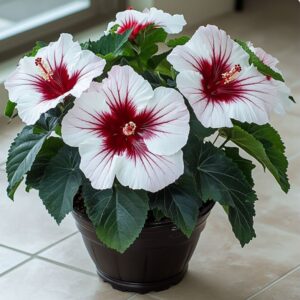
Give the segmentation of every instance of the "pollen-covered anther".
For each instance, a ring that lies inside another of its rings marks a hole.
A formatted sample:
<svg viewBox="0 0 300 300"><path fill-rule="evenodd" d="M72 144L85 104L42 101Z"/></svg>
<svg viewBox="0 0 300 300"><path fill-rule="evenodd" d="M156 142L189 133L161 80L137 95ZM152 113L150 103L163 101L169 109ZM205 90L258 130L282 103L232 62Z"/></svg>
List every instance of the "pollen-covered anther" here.
<svg viewBox="0 0 300 300"><path fill-rule="evenodd" d="M223 84L225 85L231 82L238 77L238 75L241 71L242 69L240 65L238 64L236 64L230 71L226 72L221 75L223 80Z"/></svg>
<svg viewBox="0 0 300 300"><path fill-rule="evenodd" d="M49 65L44 62L43 62L42 58L39 57L35 59L35 65L40 69L42 77L47 81L50 81L53 75L53 73Z"/></svg>
<svg viewBox="0 0 300 300"><path fill-rule="evenodd" d="M134 134L136 129L136 124L134 122L130 121L131 122L126 123L122 130L124 135L129 136Z"/></svg>

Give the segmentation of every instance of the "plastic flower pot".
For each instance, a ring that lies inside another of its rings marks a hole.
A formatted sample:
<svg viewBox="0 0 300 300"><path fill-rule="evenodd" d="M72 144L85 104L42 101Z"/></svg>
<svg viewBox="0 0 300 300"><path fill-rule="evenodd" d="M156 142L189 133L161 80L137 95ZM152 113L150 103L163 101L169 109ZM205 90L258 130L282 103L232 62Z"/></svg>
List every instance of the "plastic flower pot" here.
<svg viewBox="0 0 300 300"><path fill-rule="evenodd" d="M85 215L78 211L74 210L73 215L86 247L90 255L96 266L98 274L104 281L110 283L113 288L123 291L142 293L164 290L180 282L187 272L189 262L193 254L199 239L201 233L205 227L207 219L214 204L211 202L205 205L200 211L197 224L190 238L187 238L170 220L166 219L159 222L153 222L147 221L138 239L122 254L105 246L97 237L95 230L90 220Z"/></svg>

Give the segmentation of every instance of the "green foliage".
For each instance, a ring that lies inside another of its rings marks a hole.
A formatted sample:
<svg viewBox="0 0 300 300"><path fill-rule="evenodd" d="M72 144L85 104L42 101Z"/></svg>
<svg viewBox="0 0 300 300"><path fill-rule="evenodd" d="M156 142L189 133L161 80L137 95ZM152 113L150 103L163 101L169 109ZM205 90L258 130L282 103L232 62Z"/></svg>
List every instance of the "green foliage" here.
<svg viewBox="0 0 300 300"><path fill-rule="evenodd" d="M107 35L103 35L99 40L95 41L89 41L81 45L83 49L87 49L93 52L110 61L119 56L122 55L124 47L127 42L132 30L128 30L122 34L111 33Z"/></svg>
<svg viewBox="0 0 300 300"><path fill-rule="evenodd" d="M62 140L62 139L55 137L50 137L50 138L46 140L43 144L41 149L37 155L31 168L28 172L27 175L26 180L25 182L27 186L26 190L28 191L32 188L37 189L39 189L40 182L42 178L44 175L46 167L48 166L51 160L58 152L63 146L64 144Z"/></svg>
<svg viewBox="0 0 300 300"><path fill-rule="evenodd" d="M238 40L234 40L246 51L249 56L249 63L254 65L258 70L260 72L266 76L269 76L276 80L278 80L284 82L284 80L281 74L275 71L261 61L257 56L248 46L246 42Z"/></svg>
<svg viewBox="0 0 300 300"><path fill-rule="evenodd" d="M186 44L190 39L190 37L188 36L182 36L180 37L168 40L166 44L168 47L173 48L177 46Z"/></svg>
<svg viewBox="0 0 300 300"><path fill-rule="evenodd" d="M247 123L242 123L235 121L233 128L227 128L220 131L222 135L227 137L236 144L261 163L263 167L268 169L278 182L284 192L288 192L290 187L287 175L288 162L285 153L285 149L284 145L275 129L268 124L264 125L251 124Z"/></svg>
<svg viewBox="0 0 300 300"><path fill-rule="evenodd" d="M33 133L34 126L26 126L17 136L11 146L9 150L6 168L9 184L7 190L7 192L10 198L13 199L15 190L23 179L24 175L30 170L34 161L44 142L47 137L47 133L37 134Z"/></svg>
<svg viewBox="0 0 300 300"><path fill-rule="evenodd" d="M113 189L103 190L94 190L87 181L83 187L83 194L87 213L93 224L95 226L97 235L100 240L109 247L122 253L133 243L140 233L144 225L149 207L147 194L143 191L136 191L120 185L115 185Z"/></svg>
<svg viewBox="0 0 300 300"><path fill-rule="evenodd" d="M193 177L185 174L175 183L154 194L150 194L151 204L151 209L155 209L161 211L163 215L171 219L178 228L188 237L190 237L196 225L199 212L199 208L201 207L202 203L199 196L196 191L195 182Z"/></svg>
<svg viewBox="0 0 300 300"><path fill-rule="evenodd" d="M47 43L41 41L37 41L33 49L26 53L25 56L29 57L33 57L37 54L38 50L48 45L47 44Z"/></svg>
<svg viewBox="0 0 300 300"><path fill-rule="evenodd" d="M16 103L9 100L8 101L5 108L4 113L5 116L9 118L12 118L13 116L16 105Z"/></svg>
<svg viewBox="0 0 300 300"><path fill-rule="evenodd" d="M238 165L225 155L224 151L215 147L210 143L203 144L200 141L193 154L195 156L193 164L188 166L193 173L197 183L200 189L202 201L213 200L228 207L228 215L234 232L243 247L248 242L255 236L255 232L253 228L253 218L255 214L254 207L254 203L256 199L256 195L248 181Z"/></svg>
<svg viewBox="0 0 300 300"><path fill-rule="evenodd" d="M138 54L139 60L145 63L155 54L158 52L158 43L164 43L167 37L167 33L161 28L153 28L152 26L148 26L148 27L141 31L138 35L135 41L138 46L139 51Z"/></svg>
<svg viewBox="0 0 300 300"><path fill-rule="evenodd" d="M50 161L39 184L39 195L48 211L58 224L62 221L67 214L73 210L73 200L82 182L82 174L79 168L80 157L77 149L64 145Z"/></svg>
<svg viewBox="0 0 300 300"><path fill-rule="evenodd" d="M255 166L250 160L243 158L239 155L239 149L234 147L226 147L225 150L226 156L230 158L236 163L239 168L243 173L248 182L251 186L252 187L254 186L254 182L252 176L252 171L255 167Z"/></svg>

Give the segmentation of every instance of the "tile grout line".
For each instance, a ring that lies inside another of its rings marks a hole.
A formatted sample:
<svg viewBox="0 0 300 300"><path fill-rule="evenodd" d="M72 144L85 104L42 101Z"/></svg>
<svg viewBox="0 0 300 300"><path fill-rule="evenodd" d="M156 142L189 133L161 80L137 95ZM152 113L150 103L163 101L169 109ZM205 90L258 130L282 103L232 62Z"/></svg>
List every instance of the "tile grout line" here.
<svg viewBox="0 0 300 300"><path fill-rule="evenodd" d="M54 246L55 246L73 236L79 232L77 231L76 231L57 241L45 247L33 254L19 249L2 244L0 244L1 247L20 253L25 255L29 256L29 258L9 269L0 274L0 277L2 277L8 273L14 270L32 260L35 258L41 259L45 259L44 258L39 256L41 253L49 249ZM85 272L84 270L81 271ZM53 263L54 265L54 260Z"/></svg>
<svg viewBox="0 0 300 300"><path fill-rule="evenodd" d="M97 277L99 276L95 273L81 269L76 267L59 262L45 257L39 256L38 255L33 258L36 258L40 260L47 261L45 262L51 263L58 266L62 267L66 269L70 269L70 270L85 274L85 275L94 276L92 277Z"/></svg>
<svg viewBox="0 0 300 300"><path fill-rule="evenodd" d="M247 300L251 300L255 298L257 296L270 289L282 280L284 279L295 272L299 270L300 270L300 265L298 265L280 277L271 282L264 287L260 290L247 298L245 299Z"/></svg>

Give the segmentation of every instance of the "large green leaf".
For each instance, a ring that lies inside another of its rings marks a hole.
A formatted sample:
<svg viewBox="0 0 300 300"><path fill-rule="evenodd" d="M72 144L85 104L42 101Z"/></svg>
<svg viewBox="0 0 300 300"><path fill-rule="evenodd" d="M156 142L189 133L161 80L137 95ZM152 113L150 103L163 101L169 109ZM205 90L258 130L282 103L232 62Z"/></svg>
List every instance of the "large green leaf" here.
<svg viewBox="0 0 300 300"><path fill-rule="evenodd" d="M122 34L111 33L107 35L102 36L98 41L90 41L83 44L82 43L82 48L87 49L95 53L105 57L107 55L109 55L110 60L112 55L115 57L122 54L122 50L126 43L127 42L132 30L128 30Z"/></svg>
<svg viewBox="0 0 300 300"><path fill-rule="evenodd" d="M235 163L225 155L224 151L215 147L210 143L200 143L197 152L193 154L197 157L194 167L191 167L193 172L200 187L203 202L204 201L213 200L223 205L228 207L228 214L234 233L239 240L242 246L250 241L255 236L255 232L253 228L253 218L255 214L254 207L254 203L257 198L255 193L236 163Z"/></svg>
<svg viewBox="0 0 300 300"><path fill-rule="evenodd" d="M265 167L270 171L280 185L284 192L288 192L290 187L287 175L288 162L285 155L285 147L281 140L279 135L274 128L272 128L269 124L261 125L236 122L235 120L233 128L223 129L220 132L230 138L230 140L239 146L256 159Z"/></svg>
<svg viewBox="0 0 300 300"><path fill-rule="evenodd" d="M193 176L183 175L179 181L150 196L151 202L151 209L157 209L163 213L166 217L170 218L179 229L188 237L190 237L196 225L200 207L202 203L199 196L194 188L195 184Z"/></svg>
<svg viewBox="0 0 300 300"><path fill-rule="evenodd" d="M255 167L255 165L249 160L244 158L239 155L239 149L234 147L226 147L225 150L226 156L230 158L236 163L239 168L243 173L245 177L249 183L252 187L254 186L254 182L252 176L252 171Z"/></svg>
<svg viewBox="0 0 300 300"><path fill-rule="evenodd" d="M41 149L37 155L35 160L30 170L27 174L26 180L27 190L27 191L32 188L37 189L39 189L39 185L42 178L44 174L45 170L48 165L50 161L58 152L63 146L64 144L61 138L53 137L51 137L45 141Z"/></svg>
<svg viewBox="0 0 300 300"><path fill-rule="evenodd" d="M78 151L78 149L64 145L51 160L47 167L39 185L39 195L48 211L54 218L58 224L60 223L67 214L73 210L73 200L82 182L82 174L79 168L80 158Z"/></svg>
<svg viewBox="0 0 300 300"><path fill-rule="evenodd" d="M104 190L95 190L86 182L83 187L83 194L88 216L96 228L97 235L100 240L109 247L123 253L135 240L139 235L144 225L149 207L147 194L143 191L135 191L120 185L114 186L114 189Z"/></svg>
<svg viewBox="0 0 300 300"><path fill-rule="evenodd" d="M263 74L267 76L269 76L276 80L278 80L284 82L284 80L281 74L275 71L261 61L257 56L248 46L246 42L238 40L235 41L244 49L244 50L249 56L249 60L250 64L252 64Z"/></svg>
<svg viewBox="0 0 300 300"><path fill-rule="evenodd" d="M33 126L26 126L17 136L13 143L12 143L8 153L8 157L6 166L6 170L8 177L9 185L7 189L7 192L10 198L13 199L15 190L22 180L24 176L31 168L34 161L44 142L47 137L47 133L37 134L33 134Z"/></svg>

